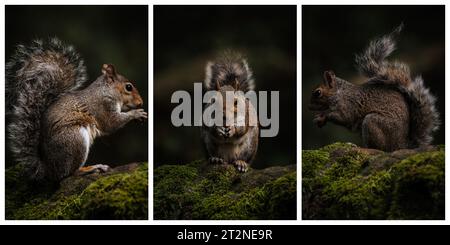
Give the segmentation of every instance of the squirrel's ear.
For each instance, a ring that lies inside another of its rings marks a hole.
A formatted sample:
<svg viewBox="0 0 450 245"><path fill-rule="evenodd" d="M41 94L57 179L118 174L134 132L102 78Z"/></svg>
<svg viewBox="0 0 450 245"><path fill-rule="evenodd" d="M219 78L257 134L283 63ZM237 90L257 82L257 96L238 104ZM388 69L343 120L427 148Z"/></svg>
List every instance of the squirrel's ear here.
<svg viewBox="0 0 450 245"><path fill-rule="evenodd" d="M333 71L325 71L324 74L324 80L327 86L331 88L335 87L336 81L336 77Z"/></svg>
<svg viewBox="0 0 450 245"><path fill-rule="evenodd" d="M108 76L109 77L114 77L116 76L116 72L115 67L111 64L103 64L102 68L102 72L103 74Z"/></svg>
<svg viewBox="0 0 450 245"><path fill-rule="evenodd" d="M235 78L233 85L233 86L236 92L237 91L238 91L240 87L240 84L238 80L236 79Z"/></svg>

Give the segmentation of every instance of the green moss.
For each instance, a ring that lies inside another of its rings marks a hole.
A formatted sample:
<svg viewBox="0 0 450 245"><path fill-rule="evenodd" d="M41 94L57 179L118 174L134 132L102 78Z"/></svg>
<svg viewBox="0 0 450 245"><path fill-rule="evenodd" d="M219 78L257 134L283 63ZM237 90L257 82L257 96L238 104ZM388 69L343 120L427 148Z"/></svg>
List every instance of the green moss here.
<svg viewBox="0 0 450 245"><path fill-rule="evenodd" d="M303 177L311 177L315 175L316 174L316 170L320 168L319 166L323 166L327 163L329 162L329 152L321 150L304 150L302 153L302 160L303 158L302 164L303 162L302 169Z"/></svg>
<svg viewBox="0 0 450 245"><path fill-rule="evenodd" d="M385 194L389 192L391 177L390 173L381 170L379 173L367 177L359 176L355 176L351 178L340 178L326 186L323 190L323 195L324 201L330 205L326 215L333 217L344 217L347 219L382 219L387 209L385 204L387 200Z"/></svg>
<svg viewBox="0 0 450 245"><path fill-rule="evenodd" d="M398 160L397 157L388 153L380 152L369 156L362 150L350 145L337 143L314 151L303 151L303 218L308 219L438 219L444 217L444 147L439 147L437 150L408 155L405 160ZM393 162L393 164L379 164L375 161ZM377 164L376 168L370 166Z"/></svg>
<svg viewBox="0 0 450 245"><path fill-rule="evenodd" d="M78 196L74 195L75 196L64 197L62 196L53 201L45 200L33 200L27 203L21 208L15 211L14 215L14 219L23 220L44 220L67 219L79 219L82 211L80 208L80 200Z"/></svg>
<svg viewBox="0 0 450 245"><path fill-rule="evenodd" d="M80 196L80 204L83 211L81 218L84 219L106 219L113 217L116 219L147 219L148 201L148 174L147 165L145 165L133 173L127 173L114 175L103 178L89 185Z"/></svg>
<svg viewBox="0 0 450 245"><path fill-rule="evenodd" d="M195 164L181 165L166 165L155 169L155 177L154 200L155 205L154 210L155 219L281 219L295 219L296 174L291 171L287 174L272 178L263 184L256 186L246 184L241 185L243 177L247 183L254 183L253 178L261 178L261 170L253 170L242 176L233 166L225 165L209 165L204 162L200 164L196 162Z"/></svg>
<svg viewBox="0 0 450 245"><path fill-rule="evenodd" d="M192 182L197 179L198 173L197 169L193 167L180 165L164 165L154 170L154 205L160 207L160 208L154 210L154 217L163 217L166 219L177 219L182 213L181 207L182 203L191 206L199 197L196 190L194 190Z"/></svg>
<svg viewBox="0 0 450 245"><path fill-rule="evenodd" d="M297 186L296 178L297 180L296 172L292 172L269 183L263 187L263 195L267 201L267 205L260 212L268 212L269 216L268 219L292 219L291 214L296 212L296 184Z"/></svg>
<svg viewBox="0 0 450 245"><path fill-rule="evenodd" d="M322 147L321 150L331 152L337 150L349 150L356 147L357 146L351 143L335 142L337 143L335 143Z"/></svg>
<svg viewBox="0 0 450 245"><path fill-rule="evenodd" d="M393 195L392 206L389 212L389 218L394 219L439 219L444 217L445 203L445 180L444 176L445 168L445 154L442 147L441 150L433 152L427 152L414 155L400 162L393 168L396 178Z"/></svg>
<svg viewBox="0 0 450 245"><path fill-rule="evenodd" d="M71 179L70 184L86 185L88 187L80 189L75 186L71 188L67 189L62 188L48 198L36 197L31 198L26 202L22 204L18 202L14 203L12 199L8 213L8 219L147 219L148 214L148 164L140 164L138 168L130 172L112 174L98 179L88 184L83 182L81 178Z"/></svg>

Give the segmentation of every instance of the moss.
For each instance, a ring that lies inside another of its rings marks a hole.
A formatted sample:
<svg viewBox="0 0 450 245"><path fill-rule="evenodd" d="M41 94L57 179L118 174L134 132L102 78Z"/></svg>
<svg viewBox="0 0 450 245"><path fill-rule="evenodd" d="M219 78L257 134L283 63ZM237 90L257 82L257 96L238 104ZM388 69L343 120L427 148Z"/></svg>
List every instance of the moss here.
<svg viewBox="0 0 450 245"><path fill-rule="evenodd" d="M325 151L332 152L336 150L348 150L353 148L357 148L355 147L357 146L351 143L349 143L338 142L322 147L321 151L322 150Z"/></svg>
<svg viewBox="0 0 450 245"><path fill-rule="evenodd" d="M315 150L303 151L304 176L303 183L303 218L308 219L443 219L444 213L444 147L439 147L434 150L423 152L418 150L409 152L403 160L398 159L399 154L379 152L368 155L365 151L353 146L338 143Z"/></svg>
<svg viewBox="0 0 450 245"><path fill-rule="evenodd" d="M444 176L445 162L445 155L443 148L440 151L420 153L405 159L396 165L393 169L396 179L394 186L393 195L392 206L389 212L389 218L396 219L404 218L405 219L443 219L445 207L445 180Z"/></svg>
<svg viewBox="0 0 450 245"><path fill-rule="evenodd" d="M327 216L336 217L344 217L347 219L381 219L385 213L387 208L385 204L386 203L385 194L389 192L391 176L387 171L382 171L376 174L367 177L359 176L355 176L351 178L340 178L328 185L323 189L323 195L324 201L329 203L329 208L326 213Z"/></svg>
<svg viewBox="0 0 450 245"><path fill-rule="evenodd" d="M160 208L154 210L154 217L163 217L166 219L176 219L182 214L181 205L184 204L190 207L199 198L196 191L193 188L192 182L196 180L198 175L198 172L196 168L188 166L172 165L164 165L154 170L154 205L160 207Z"/></svg>
<svg viewBox="0 0 450 245"><path fill-rule="evenodd" d="M55 192L47 198L39 197L33 197L24 203L15 202L10 198L10 205L7 209L9 219L148 219L148 166L145 162L137 168L129 172L124 172L108 174L95 180L79 177L72 177L66 181L65 185L71 186L69 188L62 186ZM12 188L14 182L9 182ZM85 188L77 188L80 186L85 186Z"/></svg>
<svg viewBox="0 0 450 245"><path fill-rule="evenodd" d="M210 165L204 162L200 163L198 161L194 164L180 165L165 165L155 169L154 208L155 219L283 219L295 219L296 174L292 170L287 173L275 168L263 170L251 170L246 174L238 173L233 166L225 165ZM262 179L266 180L263 184L257 185L247 183L259 183ZM266 178L267 172L273 174L272 178Z"/></svg>
<svg viewBox="0 0 450 245"><path fill-rule="evenodd" d="M271 182L263 187L264 196L267 200L268 204L260 211L269 213L269 219L292 219L291 214L296 212L296 184L297 186L296 177L296 172L292 172Z"/></svg>
<svg viewBox="0 0 450 245"><path fill-rule="evenodd" d="M316 170L319 169L319 166L323 166L327 163L329 162L329 152L321 150L304 150L302 153L302 160L303 158L302 164L303 162L302 169L303 177L310 177L315 175L316 174Z"/></svg>
<svg viewBox="0 0 450 245"><path fill-rule="evenodd" d="M148 201L148 172L147 165L144 165L133 173L126 173L110 176L100 179L88 186L80 196L80 204L83 212L81 216L82 219L108 219L112 217L116 219L147 219Z"/></svg>

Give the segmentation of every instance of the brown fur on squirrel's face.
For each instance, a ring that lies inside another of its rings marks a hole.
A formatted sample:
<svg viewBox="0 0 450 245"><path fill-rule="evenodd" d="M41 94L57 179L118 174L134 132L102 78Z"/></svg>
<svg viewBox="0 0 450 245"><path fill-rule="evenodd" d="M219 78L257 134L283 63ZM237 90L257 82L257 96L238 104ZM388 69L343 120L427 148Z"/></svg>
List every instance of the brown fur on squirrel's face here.
<svg viewBox="0 0 450 245"><path fill-rule="evenodd" d="M119 91L123 103L121 109L121 111L125 112L134 109L141 108L143 105L143 101L138 91L132 81L129 80L123 76L117 73L115 67L110 64L104 64L102 68L102 72L107 78L108 82L112 83L116 90Z"/></svg>
<svg viewBox="0 0 450 245"><path fill-rule="evenodd" d="M238 93L237 87L226 85L221 87L219 86L215 97L211 103L219 103L222 109L222 115L214 115L214 117L221 116L223 120L221 125L214 125L212 128L212 133L218 138L220 138L225 141L232 140L241 136L245 134L248 130L248 103L249 103L243 94ZM226 105L226 100L227 92L232 92L227 94L234 96L231 99L232 103L231 107ZM245 105L245 110L239 111L238 109L238 105Z"/></svg>
<svg viewBox="0 0 450 245"><path fill-rule="evenodd" d="M320 112L325 111L329 109L329 101L328 101L331 96L335 94L336 90L336 77L333 71L325 71L323 77L324 75L324 80L322 84L319 85L313 90L311 95L309 109L312 111Z"/></svg>

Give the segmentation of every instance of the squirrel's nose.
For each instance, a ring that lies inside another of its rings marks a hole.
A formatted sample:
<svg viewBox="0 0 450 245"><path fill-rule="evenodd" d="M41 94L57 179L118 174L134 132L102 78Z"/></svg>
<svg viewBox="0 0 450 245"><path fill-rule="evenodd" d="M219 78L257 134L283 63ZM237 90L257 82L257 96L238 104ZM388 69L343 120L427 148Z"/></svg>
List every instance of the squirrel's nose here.
<svg viewBox="0 0 450 245"><path fill-rule="evenodd" d="M143 105L143 101L138 101L137 100L136 105L137 108L141 108Z"/></svg>

